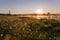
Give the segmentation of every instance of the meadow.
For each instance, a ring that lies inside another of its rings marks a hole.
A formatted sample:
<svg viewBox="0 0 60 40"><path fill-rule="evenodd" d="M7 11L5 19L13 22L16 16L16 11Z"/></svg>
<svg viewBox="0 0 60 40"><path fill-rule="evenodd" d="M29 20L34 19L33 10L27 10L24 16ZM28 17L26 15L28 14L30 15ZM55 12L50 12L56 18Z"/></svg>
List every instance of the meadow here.
<svg viewBox="0 0 60 40"><path fill-rule="evenodd" d="M48 19L38 19L25 17L21 17L11 16L0 16L0 40L60 40L60 20Z"/></svg>

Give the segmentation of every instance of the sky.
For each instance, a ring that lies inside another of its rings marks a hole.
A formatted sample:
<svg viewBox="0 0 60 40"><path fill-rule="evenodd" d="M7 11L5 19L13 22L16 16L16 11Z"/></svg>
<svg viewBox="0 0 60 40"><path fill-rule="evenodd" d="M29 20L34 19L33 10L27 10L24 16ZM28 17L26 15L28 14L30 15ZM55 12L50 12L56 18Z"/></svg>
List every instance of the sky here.
<svg viewBox="0 0 60 40"><path fill-rule="evenodd" d="M34 13L36 13L34 12L38 9L43 10L44 13L48 12L55 13L60 13L60 0L0 0L0 13L8 13L9 9L10 10L12 14L24 14L28 13L26 14Z"/></svg>

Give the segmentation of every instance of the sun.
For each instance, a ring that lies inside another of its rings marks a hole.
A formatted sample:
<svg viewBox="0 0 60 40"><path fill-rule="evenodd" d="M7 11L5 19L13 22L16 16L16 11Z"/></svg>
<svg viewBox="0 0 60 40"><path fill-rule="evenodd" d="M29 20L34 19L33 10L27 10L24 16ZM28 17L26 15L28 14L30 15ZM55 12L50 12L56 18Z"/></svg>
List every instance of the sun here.
<svg viewBox="0 0 60 40"><path fill-rule="evenodd" d="M37 14L42 14L43 12L44 11L39 9L37 10L36 11Z"/></svg>
<svg viewBox="0 0 60 40"><path fill-rule="evenodd" d="M39 14L38 15L36 15L36 17L37 19L44 18L43 15L39 15L40 14L43 14L43 10L38 9L37 11L36 9L36 14Z"/></svg>

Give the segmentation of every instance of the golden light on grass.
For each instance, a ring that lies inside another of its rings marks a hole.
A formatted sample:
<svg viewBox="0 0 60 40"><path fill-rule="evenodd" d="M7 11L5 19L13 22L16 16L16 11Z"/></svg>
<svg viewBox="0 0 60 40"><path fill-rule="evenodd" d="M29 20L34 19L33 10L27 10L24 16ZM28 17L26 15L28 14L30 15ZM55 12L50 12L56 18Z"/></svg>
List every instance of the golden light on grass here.
<svg viewBox="0 0 60 40"><path fill-rule="evenodd" d="M35 16L38 18L36 19L41 19L42 18L43 19L48 17L44 15L37 16L39 15Z"/></svg>
<svg viewBox="0 0 60 40"><path fill-rule="evenodd" d="M43 17L44 16L37 16L37 19L39 19Z"/></svg>

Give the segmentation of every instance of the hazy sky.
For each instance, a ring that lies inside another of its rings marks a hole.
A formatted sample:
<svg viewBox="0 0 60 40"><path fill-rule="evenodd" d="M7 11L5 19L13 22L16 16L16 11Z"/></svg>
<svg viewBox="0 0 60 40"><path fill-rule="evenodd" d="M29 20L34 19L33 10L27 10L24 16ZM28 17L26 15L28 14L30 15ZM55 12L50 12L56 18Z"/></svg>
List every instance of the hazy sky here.
<svg viewBox="0 0 60 40"><path fill-rule="evenodd" d="M11 13L16 13L14 14L19 13L33 13L38 9L40 9L44 11L44 12L48 12L59 13L60 11L60 0L0 0L0 13L7 13L10 9L11 11Z"/></svg>

